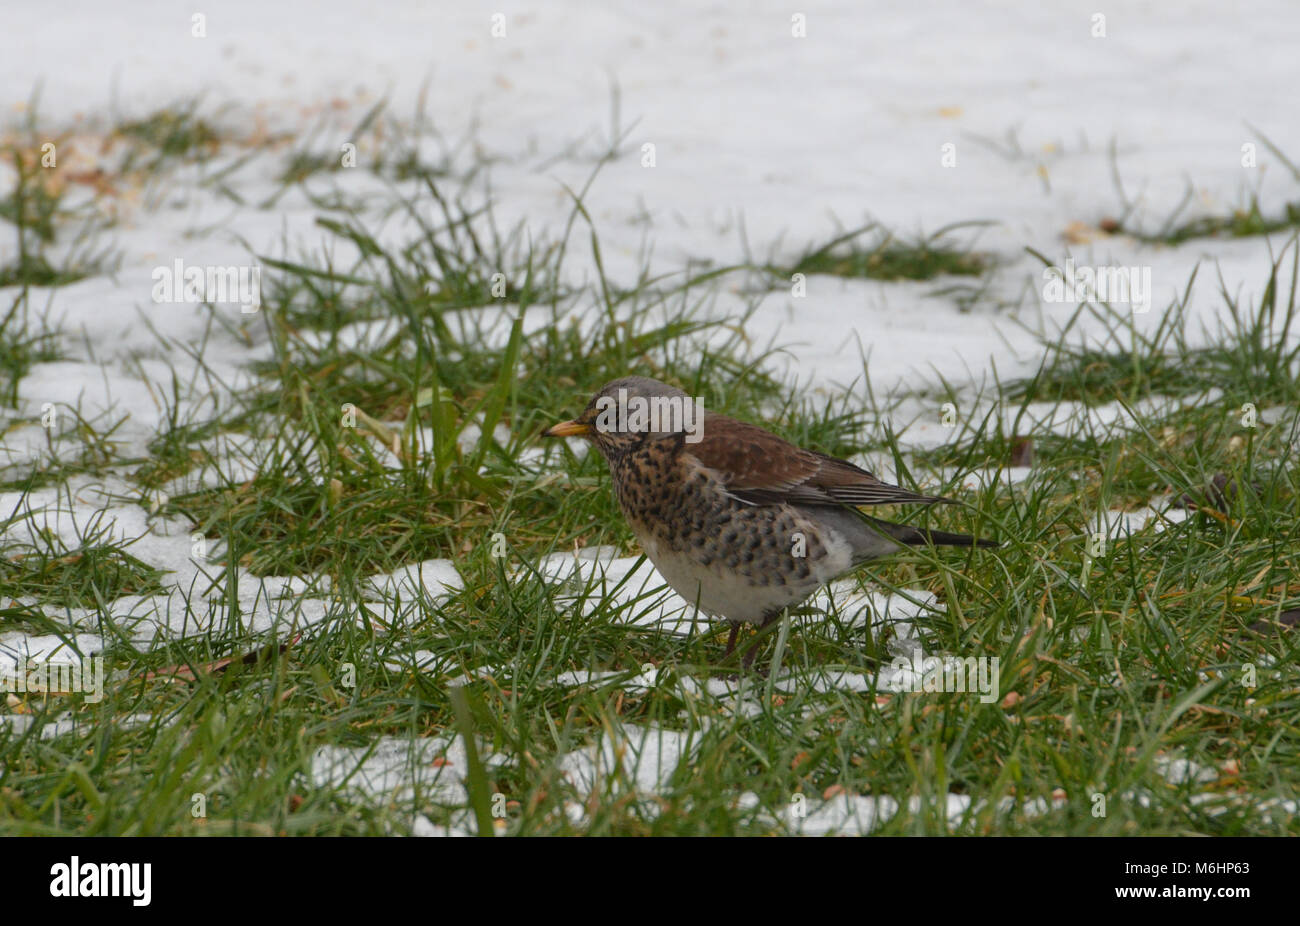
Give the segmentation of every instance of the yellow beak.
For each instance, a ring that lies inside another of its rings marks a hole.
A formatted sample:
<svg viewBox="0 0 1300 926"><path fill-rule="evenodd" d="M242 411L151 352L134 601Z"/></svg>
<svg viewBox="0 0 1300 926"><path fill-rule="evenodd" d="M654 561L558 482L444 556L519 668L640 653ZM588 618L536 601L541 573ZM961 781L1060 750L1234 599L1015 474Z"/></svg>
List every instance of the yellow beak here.
<svg viewBox="0 0 1300 926"><path fill-rule="evenodd" d="M556 437L587 436L591 434L593 430L589 424L582 423L575 420L569 420L555 425L543 432L543 437Z"/></svg>

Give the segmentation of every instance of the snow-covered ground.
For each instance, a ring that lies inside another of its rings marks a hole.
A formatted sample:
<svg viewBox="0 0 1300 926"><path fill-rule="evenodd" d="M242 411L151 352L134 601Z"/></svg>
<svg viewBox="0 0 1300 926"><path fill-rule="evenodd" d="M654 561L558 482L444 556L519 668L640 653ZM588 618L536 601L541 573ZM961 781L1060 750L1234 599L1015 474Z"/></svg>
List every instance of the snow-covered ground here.
<svg viewBox="0 0 1300 926"><path fill-rule="evenodd" d="M1266 210L1300 197L1300 180L1262 143L1265 136L1293 161L1300 160L1295 85L1300 9L1288 0L1117 3L1098 24L1096 4L944 0L911 6L659 3L448 4L395 0L358 12L350 4L226 2L206 13L204 38L193 37L192 9L140 0L118 4L69 3L54 16L38 4L7 9L0 68L11 116L39 83L41 120L55 126L117 113L137 116L200 93L237 126L292 130L312 125L331 106L359 117L382 96L395 114L414 113L419 99L444 139L472 141L492 163L491 180L501 225L525 218L534 237L557 233L571 206L561 184L579 188L617 131L626 155L606 165L586 197L612 277L630 280L649 240L656 270L681 270L687 260L737 261L746 255L786 257L872 219L901 234L931 233L950 223L981 220L997 223L965 237L1003 261L981 308L962 314L930 284L815 278L802 300L779 292L765 299L752 325L756 344L777 332L793 372L819 383L848 384L861 375L860 352L869 352L871 384L880 392L935 369L954 380L1025 370L1038 360L1037 330L1053 331L1074 305L1041 304L1042 267L1022 251L1029 244L1057 263L1151 267L1154 308L1137 322L1148 330L1200 260L1215 261L1230 292L1259 296L1270 259L1262 239L1199 241L1168 249L1088 232L1123 211L1112 168L1135 208L1127 224L1155 231L1192 190L1185 218L1243 207L1257 191ZM149 271L177 256L198 264L227 264L246 255L236 235L264 254L280 250L284 232L307 247L320 243L313 208L293 193L271 210L239 208L207 191L181 189L156 208L135 210L118 236L125 260L116 279L89 279L54 294L55 314L91 335L102 360L155 342L139 322L139 310L170 334L201 325L200 313L148 304ZM1211 320L1224 308L1211 273L1192 293L1193 318ZM742 296L724 291L714 311L734 312ZM92 373L83 369L62 377L67 389ZM655 165L641 166L645 144L655 145ZM1246 144L1255 145L1255 167L1242 167ZM212 234L185 238L185 231L216 226ZM986 307L1001 301L1020 308L1000 313ZM325 136L324 151L347 140ZM956 165L942 163L948 143Z"/></svg>

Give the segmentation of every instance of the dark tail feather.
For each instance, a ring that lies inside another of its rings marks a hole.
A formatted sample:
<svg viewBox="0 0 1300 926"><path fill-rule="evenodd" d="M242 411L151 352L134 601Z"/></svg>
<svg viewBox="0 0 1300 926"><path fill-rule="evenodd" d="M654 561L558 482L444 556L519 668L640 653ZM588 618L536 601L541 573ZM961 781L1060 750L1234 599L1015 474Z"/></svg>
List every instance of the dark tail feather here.
<svg viewBox="0 0 1300 926"><path fill-rule="evenodd" d="M914 531L916 538L903 541L911 545L923 545L927 544L955 546L973 546L979 548L995 548L1000 546L999 542L982 538L976 538L972 536L942 531L918 529Z"/></svg>
<svg viewBox="0 0 1300 926"><path fill-rule="evenodd" d="M957 533L917 528L908 525L896 524L876 519L870 519L875 526L899 542L908 545L920 546L929 544L951 546L972 546L980 548L995 548L1001 545L998 542Z"/></svg>

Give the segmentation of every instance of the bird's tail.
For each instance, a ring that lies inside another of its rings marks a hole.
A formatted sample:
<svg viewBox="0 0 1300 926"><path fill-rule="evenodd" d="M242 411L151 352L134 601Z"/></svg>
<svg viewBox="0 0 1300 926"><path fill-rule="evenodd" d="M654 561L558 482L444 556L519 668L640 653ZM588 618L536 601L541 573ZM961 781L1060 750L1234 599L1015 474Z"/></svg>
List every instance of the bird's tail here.
<svg viewBox="0 0 1300 926"><path fill-rule="evenodd" d="M918 528L907 525L894 523L872 518L870 521L876 528L904 545L919 546L928 544L950 546L972 546L980 548L995 548L1001 545L997 541L944 531Z"/></svg>

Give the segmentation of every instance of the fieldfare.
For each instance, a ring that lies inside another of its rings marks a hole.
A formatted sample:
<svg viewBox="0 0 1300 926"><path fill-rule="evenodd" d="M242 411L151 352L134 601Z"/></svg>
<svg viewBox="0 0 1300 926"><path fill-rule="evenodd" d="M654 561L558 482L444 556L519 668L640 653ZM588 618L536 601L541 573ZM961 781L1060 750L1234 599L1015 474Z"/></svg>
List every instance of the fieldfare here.
<svg viewBox="0 0 1300 926"><path fill-rule="evenodd" d="M549 427L544 437L580 436L592 442L608 463L618 503L645 553L674 590L705 613L731 622L725 658L733 653L742 622L766 626L826 583L865 562L919 544L996 547L993 541L883 521L854 510L862 506L951 502L888 484L854 464L796 446L755 425L705 411L683 391L647 377L629 376L606 384L577 418ZM757 642L745 653L744 667L751 667Z"/></svg>

